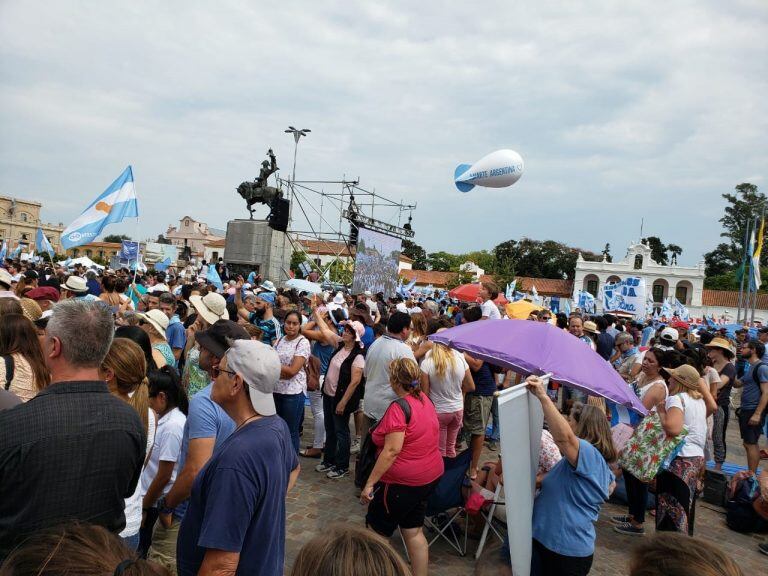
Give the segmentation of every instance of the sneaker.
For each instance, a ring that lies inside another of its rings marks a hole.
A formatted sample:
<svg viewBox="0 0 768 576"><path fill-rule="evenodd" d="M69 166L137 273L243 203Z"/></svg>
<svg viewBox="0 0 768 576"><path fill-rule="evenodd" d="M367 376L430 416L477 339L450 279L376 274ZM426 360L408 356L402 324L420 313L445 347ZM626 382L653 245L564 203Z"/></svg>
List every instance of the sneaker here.
<svg viewBox="0 0 768 576"><path fill-rule="evenodd" d="M342 478L347 476L349 472L348 470L344 470L333 468L326 474L327 478L333 479L337 479Z"/></svg>
<svg viewBox="0 0 768 576"><path fill-rule="evenodd" d="M351 443L350 448L350 454L355 454L359 453L361 445L360 440L356 439Z"/></svg>
<svg viewBox="0 0 768 576"><path fill-rule="evenodd" d="M641 527L639 528L634 526L630 523L625 523L613 526L614 531L621 534L633 536L641 536L645 534L645 530Z"/></svg>
<svg viewBox="0 0 768 576"><path fill-rule="evenodd" d="M315 469L316 472L327 472L333 469L332 465L322 462L316 466Z"/></svg>
<svg viewBox="0 0 768 576"><path fill-rule="evenodd" d="M619 525L623 524L630 523L632 517L627 515L620 515L618 516L614 516L610 517L610 521L614 524Z"/></svg>
<svg viewBox="0 0 768 576"><path fill-rule="evenodd" d="M765 555L768 555L768 542L765 542L758 545L758 551Z"/></svg>

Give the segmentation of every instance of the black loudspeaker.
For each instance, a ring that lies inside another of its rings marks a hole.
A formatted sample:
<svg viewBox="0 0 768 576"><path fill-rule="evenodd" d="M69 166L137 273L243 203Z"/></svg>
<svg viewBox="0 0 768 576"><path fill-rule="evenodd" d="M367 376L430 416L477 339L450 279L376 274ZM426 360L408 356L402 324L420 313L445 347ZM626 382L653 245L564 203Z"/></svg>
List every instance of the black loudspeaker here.
<svg viewBox="0 0 768 576"><path fill-rule="evenodd" d="M350 222L350 243L353 247L357 245L358 237L358 227L354 222Z"/></svg>
<svg viewBox="0 0 768 576"><path fill-rule="evenodd" d="M287 231L289 216L289 208L290 204L288 200L283 198L276 198L272 203L268 221L269 226L273 229L278 231L285 232Z"/></svg>

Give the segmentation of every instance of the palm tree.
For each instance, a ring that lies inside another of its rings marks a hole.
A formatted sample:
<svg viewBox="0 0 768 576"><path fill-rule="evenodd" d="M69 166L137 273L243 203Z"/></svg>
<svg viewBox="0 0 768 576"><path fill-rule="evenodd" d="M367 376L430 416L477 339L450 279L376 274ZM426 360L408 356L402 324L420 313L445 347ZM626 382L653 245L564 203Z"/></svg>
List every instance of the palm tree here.
<svg viewBox="0 0 768 576"><path fill-rule="evenodd" d="M682 252L682 248L677 245L673 244L667 244L666 249L671 255L670 262L673 266L677 264L677 258Z"/></svg>

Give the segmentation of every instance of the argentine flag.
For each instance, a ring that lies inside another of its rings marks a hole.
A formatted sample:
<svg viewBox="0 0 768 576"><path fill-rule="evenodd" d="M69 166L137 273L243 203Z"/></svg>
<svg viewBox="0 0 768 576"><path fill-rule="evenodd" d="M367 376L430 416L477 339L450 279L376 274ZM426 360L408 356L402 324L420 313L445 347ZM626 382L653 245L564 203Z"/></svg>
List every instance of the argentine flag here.
<svg viewBox="0 0 768 576"><path fill-rule="evenodd" d="M85 244L92 241L99 236L106 225L119 222L128 217L138 217L138 206L134 186L134 181L131 166L128 166L125 170L108 188L85 209L78 218L63 231L61 239L63 248L67 249Z"/></svg>
<svg viewBox="0 0 768 576"><path fill-rule="evenodd" d="M7 257L8 249L7 241L3 240L2 245L0 248L0 265L3 265Z"/></svg>
<svg viewBox="0 0 768 576"><path fill-rule="evenodd" d="M49 241L43 232L42 228L38 228L36 238L36 249L38 253L47 252L52 259L54 255L54 251Z"/></svg>

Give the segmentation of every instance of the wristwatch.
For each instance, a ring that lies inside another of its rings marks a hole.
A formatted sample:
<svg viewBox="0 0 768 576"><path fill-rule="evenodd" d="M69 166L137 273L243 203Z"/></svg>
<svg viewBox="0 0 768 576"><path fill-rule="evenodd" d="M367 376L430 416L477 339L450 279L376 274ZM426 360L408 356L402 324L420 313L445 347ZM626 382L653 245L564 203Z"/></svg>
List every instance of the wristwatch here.
<svg viewBox="0 0 768 576"><path fill-rule="evenodd" d="M171 508L166 505L166 499L163 495L157 502L157 506L159 513L165 515L172 514L175 508Z"/></svg>

